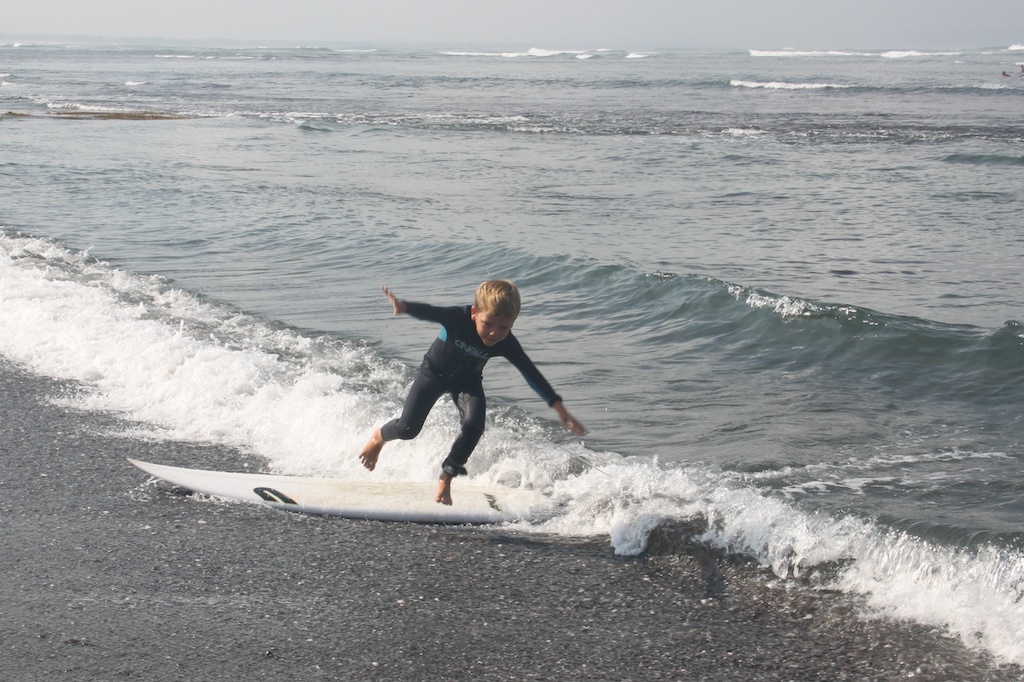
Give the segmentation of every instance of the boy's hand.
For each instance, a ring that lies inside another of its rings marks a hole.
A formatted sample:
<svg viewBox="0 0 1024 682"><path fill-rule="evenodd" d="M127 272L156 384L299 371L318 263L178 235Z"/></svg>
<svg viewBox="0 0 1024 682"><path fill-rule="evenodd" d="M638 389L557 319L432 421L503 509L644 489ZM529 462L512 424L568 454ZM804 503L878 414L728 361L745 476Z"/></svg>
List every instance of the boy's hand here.
<svg viewBox="0 0 1024 682"><path fill-rule="evenodd" d="M387 286L380 287L393 306L393 314L396 315L407 313L407 307L404 301L401 300L396 297Z"/></svg>
<svg viewBox="0 0 1024 682"><path fill-rule="evenodd" d="M572 416L564 406L562 402L557 402L552 406L558 415L561 425L576 435L581 436L586 433L586 428Z"/></svg>

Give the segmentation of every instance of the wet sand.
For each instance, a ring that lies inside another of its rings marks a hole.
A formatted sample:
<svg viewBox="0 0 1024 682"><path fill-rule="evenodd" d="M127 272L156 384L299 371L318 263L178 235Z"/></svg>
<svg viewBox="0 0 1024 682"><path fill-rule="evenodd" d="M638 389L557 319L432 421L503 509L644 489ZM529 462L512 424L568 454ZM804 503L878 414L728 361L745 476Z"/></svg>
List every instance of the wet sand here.
<svg viewBox="0 0 1024 682"><path fill-rule="evenodd" d="M231 449L185 443L159 443L122 436L126 425L115 416L80 412L53 405L50 399L76 388L34 377L0 359L0 507L4 556L0 566L0 659L10 680L342 680L1020 680L1020 668L1001 667L928 627L858 619L856 599L778 582L757 566L678 540L678 531L666 530L643 557L616 557L603 537L573 540L525 534L498 527L467 528L358 521L293 514L245 504L209 501L148 480L125 457L174 464L237 469L250 458Z"/></svg>

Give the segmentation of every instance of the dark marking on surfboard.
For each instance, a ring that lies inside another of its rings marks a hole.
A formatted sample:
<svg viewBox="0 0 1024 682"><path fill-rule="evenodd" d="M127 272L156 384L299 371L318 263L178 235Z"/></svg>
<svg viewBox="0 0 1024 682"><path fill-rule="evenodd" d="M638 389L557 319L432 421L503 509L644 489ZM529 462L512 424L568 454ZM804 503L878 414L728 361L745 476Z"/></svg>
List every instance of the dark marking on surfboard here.
<svg viewBox="0 0 1024 682"><path fill-rule="evenodd" d="M254 493L264 500L270 502L294 505L298 505L296 502L286 495L270 487L258 487L254 489Z"/></svg>
<svg viewBox="0 0 1024 682"><path fill-rule="evenodd" d="M499 513L503 512L495 497L490 494L484 493L484 497L485 497L490 507Z"/></svg>

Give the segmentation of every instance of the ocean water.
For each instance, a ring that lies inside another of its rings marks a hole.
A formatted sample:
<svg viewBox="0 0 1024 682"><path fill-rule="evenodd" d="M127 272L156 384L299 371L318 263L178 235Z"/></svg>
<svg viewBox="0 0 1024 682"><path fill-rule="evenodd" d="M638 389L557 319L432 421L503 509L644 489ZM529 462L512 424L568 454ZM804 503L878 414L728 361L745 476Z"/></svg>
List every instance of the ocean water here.
<svg viewBox="0 0 1024 682"><path fill-rule="evenodd" d="M321 476L432 480L455 432L454 408L440 402L418 440L388 445L374 474L362 470L355 456L375 426L397 414L420 357L438 330L415 320L392 317L381 284L409 299L464 305L481 279L506 276L521 285L525 306L515 332L590 434L570 438L507 362L487 366L490 428L468 466L472 481L537 488L560 502L561 514L525 530L565 536L604 535L621 555L644 552L653 529L696 517L708 523L700 541L754 558L778 577L863 596L869 613L935 625L1006 662L1024 663L1024 325L1024 125L1024 45L928 52L875 50L733 51L500 50L11 43L0 47L0 311L0 354L39 374L81 382L82 392L53 398L75 409L118 412L132 419L137 437L218 442L238 448L238 468Z"/></svg>

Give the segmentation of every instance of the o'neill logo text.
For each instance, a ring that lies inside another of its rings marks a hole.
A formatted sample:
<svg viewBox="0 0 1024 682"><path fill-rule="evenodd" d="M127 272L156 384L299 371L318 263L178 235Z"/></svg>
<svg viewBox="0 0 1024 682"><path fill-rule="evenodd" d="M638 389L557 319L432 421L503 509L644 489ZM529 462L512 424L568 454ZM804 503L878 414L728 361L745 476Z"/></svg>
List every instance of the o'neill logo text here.
<svg viewBox="0 0 1024 682"><path fill-rule="evenodd" d="M486 359L490 357L487 352L479 349L460 340L456 340L455 345L465 353L474 357L481 359Z"/></svg>

